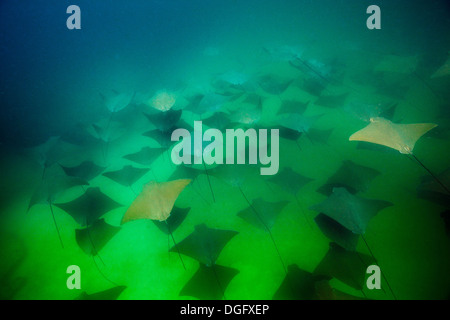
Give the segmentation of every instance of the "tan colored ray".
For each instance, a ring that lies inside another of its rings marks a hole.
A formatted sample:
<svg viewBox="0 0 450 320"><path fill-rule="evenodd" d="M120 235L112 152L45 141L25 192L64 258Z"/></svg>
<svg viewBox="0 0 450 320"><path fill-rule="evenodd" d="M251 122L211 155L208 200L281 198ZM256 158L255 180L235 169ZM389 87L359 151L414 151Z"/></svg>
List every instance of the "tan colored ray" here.
<svg viewBox="0 0 450 320"><path fill-rule="evenodd" d="M176 200L182 191L191 181L190 179L183 179L177 180L159 183L154 181L149 182L145 185L142 192L135 199L123 217L121 224L131 221L141 219L148 219L161 221L165 221L169 216Z"/></svg>
<svg viewBox="0 0 450 320"><path fill-rule="evenodd" d="M437 126L437 124L429 123L407 124L397 124L381 117L371 118L371 123L367 126L351 135L349 139L351 141L363 141L383 145L394 149L404 154L412 154L416 141L427 132Z"/></svg>

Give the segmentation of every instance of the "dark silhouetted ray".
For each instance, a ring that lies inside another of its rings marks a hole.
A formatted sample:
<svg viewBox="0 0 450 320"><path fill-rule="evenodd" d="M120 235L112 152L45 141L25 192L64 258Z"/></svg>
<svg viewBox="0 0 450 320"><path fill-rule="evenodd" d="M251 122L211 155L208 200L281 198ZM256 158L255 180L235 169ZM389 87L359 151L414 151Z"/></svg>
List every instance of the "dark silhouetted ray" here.
<svg viewBox="0 0 450 320"><path fill-rule="evenodd" d="M359 165L350 160L345 160L340 167L327 181L324 185L317 189L317 191L325 195L331 195L333 188L339 187L343 187L347 189L350 193L355 194L359 192L363 192L367 191L372 180L376 178L380 173L380 172L374 169L365 166Z"/></svg>
<svg viewBox="0 0 450 320"><path fill-rule="evenodd" d="M278 114L282 114L286 113L291 114L303 114L307 108L309 104L309 101L305 103L300 102L295 100L285 100L287 101L283 101L278 111Z"/></svg>
<svg viewBox="0 0 450 320"><path fill-rule="evenodd" d="M286 191L292 195L295 196L302 187L313 180L300 174L292 170L291 168L285 167L278 174L268 178L268 182L269 181L278 185Z"/></svg>
<svg viewBox="0 0 450 320"><path fill-rule="evenodd" d="M213 266L215 263L222 250L232 238L239 233L235 231L216 229L207 227L204 223L196 226L194 231L190 235L180 242L177 246L170 249L171 252L178 251L183 254L192 258L207 266Z"/></svg>
<svg viewBox="0 0 450 320"><path fill-rule="evenodd" d="M46 173L37 189L36 189L31 198L29 203L28 210L36 204L47 204L49 205L52 216L58 235L60 242L62 247L64 247L62 241L56 221L53 210L53 203L59 194L72 187L79 186L88 185L87 182L79 178L72 177L68 177L61 168L61 167L57 165L53 165L47 169L45 173Z"/></svg>
<svg viewBox="0 0 450 320"><path fill-rule="evenodd" d="M127 287L125 286L116 286L116 287L95 293L91 294L87 294L86 292L82 292L75 300L116 300L120 295Z"/></svg>
<svg viewBox="0 0 450 320"><path fill-rule="evenodd" d="M157 148L143 147L141 150L135 153L130 154L123 157L124 158L139 164L141 165L148 166L152 164L158 156L160 156L165 150L165 148Z"/></svg>
<svg viewBox="0 0 450 320"><path fill-rule="evenodd" d="M226 297L224 293L230 282L240 271L236 269L217 265L207 266L203 264L200 264L199 269L185 285L181 291L179 296L191 296L203 300L219 300Z"/></svg>
<svg viewBox="0 0 450 320"><path fill-rule="evenodd" d="M436 180L431 177L427 176L423 177L421 183L418 188L418 197L434 202L445 207L450 208L450 194L446 193L444 189L439 185ZM450 169L448 169L443 172L436 177L442 182L442 183L446 185L450 185Z"/></svg>
<svg viewBox="0 0 450 320"><path fill-rule="evenodd" d="M134 183L146 174L150 170L145 168L136 168L130 165L128 165L117 171L112 171L103 173L102 175L122 185L127 187L131 187Z"/></svg>
<svg viewBox="0 0 450 320"><path fill-rule="evenodd" d="M105 167L97 166L94 162L90 161L85 161L78 166L72 167L61 166L64 171L68 176L77 177L82 179L86 181L89 181L96 177L102 172L105 170Z"/></svg>
<svg viewBox="0 0 450 320"><path fill-rule="evenodd" d="M266 75L259 78L258 83L262 89L268 93L275 95L281 95L290 85L293 81L292 79L283 79L276 77L272 75Z"/></svg>
<svg viewBox="0 0 450 320"><path fill-rule="evenodd" d="M186 208L179 208L175 206L172 210L169 217L164 221L152 220L157 227L163 232L168 235L169 235L175 231L185 219L191 208L190 207Z"/></svg>
<svg viewBox="0 0 450 320"><path fill-rule="evenodd" d="M339 108L343 107L348 96L348 93L342 93L344 94L332 95L323 95L318 98L314 103L317 105L330 108Z"/></svg>
<svg viewBox="0 0 450 320"><path fill-rule="evenodd" d="M364 234L369 222L378 212L392 204L386 201L365 199L351 194L344 188L334 188L332 193L329 197L319 204L312 206L311 209L324 214L336 221L349 230L356 234Z"/></svg>
<svg viewBox="0 0 450 320"><path fill-rule="evenodd" d="M324 278L322 276L318 276L306 271L302 270L296 265L289 265L288 268L288 272L280 286L275 293L272 299L275 300L311 300L316 299L315 286L316 282L321 280Z"/></svg>
<svg viewBox="0 0 450 320"><path fill-rule="evenodd" d="M149 121L159 130L163 132L167 132L170 129L175 126L180 119L182 114L182 110L167 110L169 111L155 113L153 114L145 114Z"/></svg>
<svg viewBox="0 0 450 320"><path fill-rule="evenodd" d="M346 228L333 219L322 213L319 213L314 220L319 227L321 231L325 236L345 249L349 251L355 251L357 246L359 236Z"/></svg>
<svg viewBox="0 0 450 320"><path fill-rule="evenodd" d="M106 213L117 208L121 207L121 205L100 191L98 187L87 189L83 195L72 201L65 203L55 204L55 205L69 214L80 226L87 226L92 224Z"/></svg>
<svg viewBox="0 0 450 320"><path fill-rule="evenodd" d="M259 198L252 201L251 207L249 207L239 212L237 215L249 223L265 231L271 230L276 221L277 217L286 205L287 205L288 201L281 201L272 203ZM255 216L255 209L258 214Z"/></svg>
<svg viewBox="0 0 450 320"><path fill-rule="evenodd" d="M314 271L314 274L332 277L337 279L357 290L362 290L363 288L366 272L366 270L369 265L376 264L374 260L370 256L360 253L347 251L334 243L330 243L330 247L328 252L319 264Z"/></svg>
<svg viewBox="0 0 450 320"><path fill-rule="evenodd" d="M83 229L76 229L75 232L76 240L79 247L88 255L92 256L96 256L101 249L111 240L120 229L120 227L115 227L108 224L103 219L99 219L94 222L89 226Z"/></svg>
<svg viewBox="0 0 450 320"><path fill-rule="evenodd" d="M239 212L238 215L240 217L251 224L267 232L269 235L273 243L278 256L285 272L287 272L284 262L279 251L278 247L272 234L271 229L275 223L276 219L278 215L288 203L287 201L283 201L272 203L265 201L260 198L258 198L249 203L249 207ZM245 196L245 198L248 203L248 199Z"/></svg>

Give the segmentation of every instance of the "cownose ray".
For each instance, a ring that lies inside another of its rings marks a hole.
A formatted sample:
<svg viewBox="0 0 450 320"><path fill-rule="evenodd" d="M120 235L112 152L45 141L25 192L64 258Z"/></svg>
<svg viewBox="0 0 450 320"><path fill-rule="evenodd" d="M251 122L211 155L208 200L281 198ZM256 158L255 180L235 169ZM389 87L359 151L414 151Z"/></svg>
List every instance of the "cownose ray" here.
<svg viewBox="0 0 450 320"><path fill-rule="evenodd" d="M237 125L241 127L244 126L254 126L261 120L262 112L262 100L259 96L258 102L256 104L252 104L247 107L238 108L238 109L231 112L228 117L232 126Z"/></svg>
<svg viewBox="0 0 450 320"><path fill-rule="evenodd" d="M449 189L412 153L417 140L429 131L437 126L437 124L431 123L401 124L394 123L389 120L379 117L376 118L372 118L370 124L350 136L349 141L362 141L382 145L396 150L403 154L406 154L412 156L441 186L449 195L450 193Z"/></svg>
<svg viewBox="0 0 450 320"><path fill-rule="evenodd" d="M320 300L367 300L364 293L363 292L364 297L362 297L354 296L336 289L331 286L329 280L320 280L322 281L317 281L315 284L315 294L317 299Z"/></svg>
<svg viewBox="0 0 450 320"><path fill-rule="evenodd" d="M288 167L284 167L278 174L267 179L268 181L273 183L279 186L294 197L298 206L302 212L307 222L309 223L308 219L305 213L302 205L297 196L297 194L302 187L312 181L313 179L304 176L296 172Z"/></svg>
<svg viewBox="0 0 450 320"><path fill-rule="evenodd" d="M185 219L191 208L190 207L186 208L181 208L174 206L169 216L165 221L153 220L152 219L153 222L161 231L169 236L178 228Z"/></svg>
<svg viewBox="0 0 450 320"><path fill-rule="evenodd" d="M114 171L104 172L102 175L118 183L123 186L128 187L134 192L132 188L132 185L145 175L150 169L144 168L137 168L130 165L125 165L122 169Z"/></svg>
<svg viewBox="0 0 450 320"><path fill-rule="evenodd" d="M177 245L173 247L170 251L177 251L182 254L190 257L196 260L200 263L200 267L198 271L194 276L187 284L188 292L190 287L199 287L200 292L195 290L195 294L208 295L214 292L214 296L225 297L225 293L226 287L231 279L237 274L237 270L216 265L216 261L224 248L232 238L239 233L235 231L210 228L204 224L196 225L193 232L184 239ZM209 293L211 287L216 288ZM186 294L186 288L181 291ZM206 286L204 281L208 281ZM204 293L203 290L209 290Z"/></svg>
<svg viewBox="0 0 450 320"><path fill-rule="evenodd" d="M108 97L104 96L105 95L100 94L103 100L106 107L109 111L111 113L116 113L127 107L131 104L133 99L135 95L135 93L120 93L114 92L114 94Z"/></svg>
<svg viewBox="0 0 450 320"><path fill-rule="evenodd" d="M367 191L372 180L379 176L380 172L374 169L364 166L357 164L350 160L344 160L340 167L337 170L325 183L325 184L318 188L317 191L327 196L331 195L333 188L340 187L345 187L350 193L355 194L359 192L363 192Z"/></svg>
<svg viewBox="0 0 450 320"><path fill-rule="evenodd" d="M43 180L47 169L47 168L60 161L67 157L70 152L75 150L70 144L66 143L59 137L49 137L43 144L28 149L24 152L27 154L39 164L43 169L42 176Z"/></svg>
<svg viewBox="0 0 450 320"><path fill-rule="evenodd" d="M347 93L341 93L343 94L329 95L321 95L313 104L329 108L339 108L344 106L346 101L349 94Z"/></svg>
<svg viewBox="0 0 450 320"><path fill-rule="evenodd" d="M317 121L324 115L307 116L300 114L281 114L276 117L277 124L284 128L286 128L295 131L300 134L305 134L312 143L313 139L311 136L310 138L309 132L316 121Z"/></svg>
<svg viewBox="0 0 450 320"><path fill-rule="evenodd" d="M113 284L116 285L116 283L109 279L102 271L94 258L97 257L104 263L98 252L119 232L121 228L106 223L104 219L98 219L91 224L82 229L75 229L75 235L76 241L78 245L83 251L83 252L89 256L91 256L98 271L104 279Z"/></svg>
<svg viewBox="0 0 450 320"><path fill-rule="evenodd" d="M277 113L279 114L283 114L287 113L290 114L303 114L306 110L310 102L310 101L305 102L305 103L295 100L283 100L279 109Z"/></svg>
<svg viewBox="0 0 450 320"><path fill-rule="evenodd" d="M115 286L115 287L95 293L89 294L85 291L84 291L74 300L116 300L127 287L125 286Z"/></svg>
<svg viewBox="0 0 450 320"><path fill-rule="evenodd" d="M437 78L446 76L450 75L450 55L443 65L436 70L431 76L431 78Z"/></svg>
<svg viewBox="0 0 450 320"><path fill-rule="evenodd" d="M54 204L67 213L81 226L90 226L101 217L108 212L123 206L104 194L98 187L90 187L81 196L69 202Z"/></svg>
<svg viewBox="0 0 450 320"><path fill-rule="evenodd" d="M331 69L329 69L327 65L314 59L307 60L300 57L296 57L288 62L293 67L309 75L314 79L318 80L323 81L327 84L335 81L329 77Z"/></svg>
<svg viewBox="0 0 450 320"><path fill-rule="evenodd" d="M168 149L172 144L173 143L171 139L172 133L177 129L182 128L187 130L191 130L192 126L188 124L184 121L183 120L179 120L175 125L168 129L164 131L161 130L156 128L145 132L142 135L150 138L156 141L163 148Z"/></svg>
<svg viewBox="0 0 450 320"><path fill-rule="evenodd" d="M172 232L174 229L174 221L168 221L175 203L179 195L191 181L190 179L182 179L163 182L159 182L151 181L144 186L142 192L137 196L124 215L121 222L122 225L128 222L142 219L159 221L165 223L174 243L174 247L178 248ZM185 268L184 263L179 252L178 251L179 256L184 268Z"/></svg>
<svg viewBox="0 0 450 320"><path fill-rule="evenodd" d="M193 181L196 180L199 175L205 174L207 179L213 201L215 201L215 197L210 180L209 176L212 169L206 170L203 168L194 167L190 165L181 164L176 166L175 170L172 173L169 178L170 180L185 179L189 179ZM204 196L202 191L197 190L194 186L193 189L207 204L208 202Z"/></svg>
<svg viewBox="0 0 450 320"><path fill-rule="evenodd" d="M89 183L79 178L67 176L61 168L57 165L53 165L46 170L46 173L41 182L34 192L30 200L27 211L28 211L36 204L47 204L49 205L55 227L57 231L58 237L62 247L64 247L57 224L53 210L53 205L55 200L60 194L66 190L76 186L83 186Z"/></svg>
<svg viewBox="0 0 450 320"><path fill-rule="evenodd" d="M170 129L175 126L180 119L182 115L182 110L175 110L171 109L173 110L163 111L151 114L144 113L144 114L147 118L156 128L162 132L166 132Z"/></svg>
<svg viewBox="0 0 450 320"><path fill-rule="evenodd" d="M316 267L313 273L316 275L325 276L338 279L339 280L353 288L361 291L364 296L363 287L367 266L377 263L372 257L362 253L347 251L331 241L329 250L321 261Z"/></svg>
<svg viewBox="0 0 450 320"><path fill-rule="evenodd" d="M139 151L124 156L122 157L126 159L134 162L141 165L148 166L152 164L158 156L159 157L165 150L166 149L161 147L159 148L142 147Z"/></svg>
<svg viewBox="0 0 450 320"><path fill-rule="evenodd" d="M214 113L222 109L223 105L229 100L229 97L216 93L212 92L208 92L204 94L195 95L191 100L191 101L184 109L189 111L201 117L205 114L210 113Z"/></svg>
<svg viewBox="0 0 450 320"><path fill-rule="evenodd" d="M398 103L369 103L357 101L351 101L345 104L343 110L347 113L358 119L369 123L371 118L380 117L393 121Z"/></svg>
<svg viewBox="0 0 450 320"><path fill-rule="evenodd" d="M167 91L168 90L163 90L156 92L154 96L149 99L147 103L149 105L153 108L159 111L165 112L170 110L173 108L177 101L177 96L175 93Z"/></svg>
<svg viewBox="0 0 450 320"><path fill-rule="evenodd" d="M253 165L226 164L218 166L210 171L211 175L212 175L225 182L229 185L233 187L238 189L248 204L251 205L251 204L247 197L242 189L242 187L247 180L254 176L259 176L257 167Z"/></svg>
<svg viewBox="0 0 450 320"><path fill-rule="evenodd" d="M258 82L259 86L266 92L270 94L279 96L286 91L286 89L290 86L293 81L293 79L285 79L269 74L259 77Z"/></svg>
<svg viewBox="0 0 450 320"><path fill-rule="evenodd" d="M102 249L119 231L120 227L113 226L105 222L103 218L96 220L90 225L85 228L75 230L75 236L77 243L84 253L91 256L96 256Z"/></svg>
<svg viewBox="0 0 450 320"><path fill-rule="evenodd" d="M312 206L311 209L319 213L323 213L332 219L338 222L347 229L356 234L363 235L371 219L380 211L387 207L392 205L391 203L383 200L367 199L351 194L347 189L342 187L340 188L334 188L330 196L320 203Z"/></svg>
<svg viewBox="0 0 450 320"><path fill-rule="evenodd" d="M380 211L393 204L387 201L372 199L366 199L352 194L345 188L334 188L332 194L322 202L311 207L311 209L319 213L315 220L322 232L333 241L339 244L344 250L353 251L356 249L357 239L351 233L360 236L365 244L373 259L377 261L365 238L364 234L371 219ZM383 273L382 274L394 297L395 297L391 287ZM325 218L321 214L326 216Z"/></svg>
<svg viewBox="0 0 450 320"><path fill-rule="evenodd" d="M98 122L91 125L92 130L91 131L93 136L97 139L102 143L102 149L103 159L106 164L108 158L108 154L110 143L121 138L125 134L126 130L124 126L120 122L112 121L110 116L109 120L104 119Z"/></svg>
<svg viewBox="0 0 450 320"><path fill-rule="evenodd" d="M268 233L273 243L281 263L285 272L287 273L287 270L276 243L271 230L275 223L278 216L284 208L288 203L288 201L269 202L259 198L256 199L252 200L251 204L246 208L240 211L237 215L241 218L247 222L260 229Z"/></svg>
<svg viewBox="0 0 450 320"><path fill-rule="evenodd" d="M224 293L230 282L240 271L236 269L219 265L209 266L200 263L198 270L184 286L178 295L183 296L191 296L203 300L218 300L225 298Z"/></svg>
<svg viewBox="0 0 450 320"><path fill-rule="evenodd" d="M446 208L440 215L444 222L447 234L450 234L450 195L444 192L441 186L433 179L428 176L423 177L421 182L417 189L417 194L419 198L426 199ZM439 180L448 185L450 182L450 169L446 169L446 170L438 175Z"/></svg>
<svg viewBox="0 0 450 320"><path fill-rule="evenodd" d="M197 127L191 132L185 130L189 133L188 137L183 138L182 142L177 143L177 144L174 148L182 147L183 156L179 158L181 151L180 149L176 156L179 163L182 163L182 165L178 165L177 168L171 177L174 176L178 176L181 174L188 174L188 176L184 176L183 178L189 177L195 179L202 171L205 173L212 196L213 202L215 202L215 197L210 178L209 170L206 164L205 159L203 159L203 151L210 143L202 139L201 144L201 148L197 149L196 147L197 143L195 139L197 135L202 135L202 129L200 129L200 132L196 132ZM187 156L192 160L192 164L186 165L183 158ZM185 142L184 139L190 139L188 142L190 148L185 148L184 146Z"/></svg>
<svg viewBox="0 0 450 320"><path fill-rule="evenodd" d="M437 182L437 181L428 176L424 176L426 177L422 177L421 182L417 189L418 197L434 202L440 205L445 207L450 208L450 194L444 192L441 186ZM438 179L446 185L450 184L450 168L447 169L438 175L437 174Z"/></svg>
<svg viewBox="0 0 450 320"><path fill-rule="evenodd" d="M82 179L86 181L89 181L96 177L106 169L106 167L99 166L93 162L91 161L85 161L83 162L77 166L70 167L66 166L60 165L64 171L68 176L81 178Z"/></svg>
<svg viewBox="0 0 450 320"><path fill-rule="evenodd" d="M288 266L288 271L283 281L280 286L274 294L272 298L274 300L310 300L317 299L316 290L316 283L321 280L326 279L322 276L316 275L304 270L299 268L297 265L293 264Z"/></svg>

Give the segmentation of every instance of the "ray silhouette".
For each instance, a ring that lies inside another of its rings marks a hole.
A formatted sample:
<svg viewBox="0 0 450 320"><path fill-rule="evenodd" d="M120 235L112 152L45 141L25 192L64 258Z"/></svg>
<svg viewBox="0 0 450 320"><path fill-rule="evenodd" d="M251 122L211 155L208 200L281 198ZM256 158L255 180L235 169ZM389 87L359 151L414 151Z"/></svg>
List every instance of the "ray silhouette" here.
<svg viewBox="0 0 450 320"><path fill-rule="evenodd" d="M96 220L90 225L85 228L81 229L75 229L75 235L76 241L79 247L88 255L93 256L97 256L102 249L119 231L120 227L111 226L102 219Z"/></svg>
<svg viewBox="0 0 450 320"><path fill-rule="evenodd" d="M184 109L187 110L195 114L201 118L205 114L210 113L214 113L220 110L223 106L229 99L228 97L223 95L212 92L207 92L207 93L194 96L189 104Z"/></svg>
<svg viewBox="0 0 450 320"><path fill-rule="evenodd" d="M322 213L333 219L349 230L356 234L363 235L365 232L370 220L380 211L387 207L393 205L389 202L381 200L366 199L351 194L344 188L334 188L331 195L322 202L311 207L312 210Z"/></svg>
<svg viewBox="0 0 450 320"><path fill-rule="evenodd" d="M376 178L381 173L374 169L365 166L359 165L350 160L345 160L336 172L328 179L324 185L317 189L317 191L328 196L332 194L333 188L338 187L343 187L347 189L350 193L355 194L359 192L363 192L367 191L372 180Z"/></svg>
<svg viewBox="0 0 450 320"><path fill-rule="evenodd" d="M334 288L330 286L329 280L323 280L315 283L315 292L317 299L322 300L367 300L367 299L363 291L362 293L365 297L360 297L351 295L343 292Z"/></svg>
<svg viewBox="0 0 450 320"><path fill-rule="evenodd" d="M331 219L324 219L320 217L316 221L324 234L332 240L337 240L347 249L354 249L355 247L353 236L350 235L349 232L360 236L374 260L377 261L371 249L366 240L364 234L371 219L380 211L393 204L386 201L369 199L365 199L351 194L344 188L334 188L332 194L322 202L311 207L311 209ZM392 294L395 299L395 295L383 271L382 274Z"/></svg>
<svg viewBox="0 0 450 320"><path fill-rule="evenodd" d="M287 192L293 196L296 201L297 205L302 212L304 217L308 224L309 224L308 218L297 196L297 194L302 187L308 183L312 181L312 179L303 176L291 169L292 168L285 167L276 175L269 178L268 177L268 181L278 185L282 188Z"/></svg>
<svg viewBox="0 0 450 320"><path fill-rule="evenodd" d="M450 57L449 57L442 66L441 66L432 74L430 78L437 78L446 76L450 75Z"/></svg>
<svg viewBox="0 0 450 320"><path fill-rule="evenodd" d="M96 293L88 294L84 291L74 300L116 300L127 287L125 286L117 286L112 288L102 291Z"/></svg>
<svg viewBox="0 0 450 320"><path fill-rule="evenodd" d="M157 148L143 147L140 151L130 154L124 156L123 158L134 162L141 165L148 166L152 164L158 156L159 157L165 150L165 148Z"/></svg>
<svg viewBox="0 0 450 320"><path fill-rule="evenodd" d="M418 197L431 201L445 207L450 208L450 194L446 193L438 183L432 177L426 176L421 178L421 182L417 189ZM450 168L444 171L437 176L439 180L446 185L450 184Z"/></svg>
<svg viewBox="0 0 450 320"><path fill-rule="evenodd" d="M162 112L158 112L153 114L149 114L145 113L144 114L148 119L156 128L157 129L162 132L166 132L176 125L177 123L180 119L182 114L182 110L167 110L169 111Z"/></svg>
<svg viewBox="0 0 450 320"><path fill-rule="evenodd" d="M412 153L417 140L429 131L438 125L431 123L405 124L397 124L383 118L372 118L370 124L364 128L351 135L349 139L351 141L363 141L382 145L396 150L403 154L406 154L411 156L435 179L448 194L450 194L449 190L424 164Z"/></svg>
<svg viewBox="0 0 450 320"><path fill-rule="evenodd" d="M284 113L291 114L303 114L306 110L309 104L309 100L305 103L294 100L284 100L281 105L277 113L280 114L286 114Z"/></svg>
<svg viewBox="0 0 450 320"><path fill-rule="evenodd" d="M274 300L311 300L316 299L316 291L315 286L317 282L324 279L324 277L316 275L301 269L296 265L288 265L288 271L283 281L280 286L275 293L272 298Z"/></svg>
<svg viewBox="0 0 450 320"><path fill-rule="evenodd" d="M293 81L292 79L283 79L276 77L272 75L264 75L259 78L258 81L259 86L266 92L270 94L279 96L290 86Z"/></svg>
<svg viewBox="0 0 450 320"><path fill-rule="evenodd" d="M99 166L94 163L95 162L89 161L85 161L80 164L80 165L73 167L69 167L61 165L60 165L64 171L67 175L73 177L77 177L86 181L89 181L96 177L106 169L107 168Z"/></svg>
<svg viewBox="0 0 450 320"><path fill-rule="evenodd" d="M198 284L201 288L206 286L216 288L213 292L215 296L225 297L225 290L228 283L235 275L236 270L216 265L216 261L223 249L232 238L239 233L231 230L225 230L210 228L203 224L195 226L194 231L177 245L169 250L173 252L176 251L182 254L190 257L200 262L200 267L198 271L190 281L189 288ZM204 294L204 290L193 292L196 294ZM203 281L207 281L207 286ZM186 291L188 295L190 290ZM185 288L184 293L186 294Z"/></svg>
<svg viewBox="0 0 450 320"><path fill-rule="evenodd" d="M193 232L175 246L170 249L171 253L177 250L182 254L188 256L207 266L211 266L215 265L217 259L223 249L232 238L238 234L238 232L230 230L225 230L210 228L203 224L201 224L196 226Z"/></svg>
<svg viewBox="0 0 450 320"><path fill-rule="evenodd" d="M239 270L232 268L219 265L209 266L200 263L199 268L189 281L185 284L180 293L180 296L191 296L203 300L219 300L223 298L226 299L224 292L233 278L239 273Z"/></svg>
<svg viewBox="0 0 450 320"><path fill-rule="evenodd" d="M46 170L45 176L39 185L34 192L30 200L27 211L29 211L34 205L39 204L47 204L49 205L52 216L61 246L64 247L57 224L53 210L53 205L55 200L60 194L66 190L76 186L81 186L88 185L87 182L79 178L72 177L68 177L61 168L57 165L53 165Z"/></svg>
<svg viewBox="0 0 450 320"><path fill-rule="evenodd" d="M56 204L54 205L66 212L81 226L90 226L106 213L122 206L122 205L118 203L103 193L101 191L99 187L92 187L87 189L85 193L79 197L69 202Z"/></svg>
<svg viewBox="0 0 450 320"><path fill-rule="evenodd" d="M323 234L332 241L336 243L343 248L349 251L355 251L358 243L359 235L354 233L343 226L335 220L322 213L319 213L314 220Z"/></svg>
<svg viewBox="0 0 450 320"><path fill-rule="evenodd" d="M329 108L341 108L345 106L345 103L348 96L348 93L342 93L344 94L330 95L321 95L313 104Z"/></svg>
<svg viewBox="0 0 450 320"><path fill-rule="evenodd" d="M281 201L273 203L265 201L260 198L253 200L249 207L245 209L240 211L237 215L244 220L249 223L259 228L268 233L273 243L281 263L285 272L287 273L287 270L276 243L271 230L275 223L278 215L279 215L288 202L286 201Z"/></svg>
<svg viewBox="0 0 450 320"><path fill-rule="evenodd" d="M144 168L137 168L130 165L126 165L122 169L103 173L102 175L118 183L123 186L128 187L134 192L132 188L132 185L145 175L150 169Z"/></svg>
<svg viewBox="0 0 450 320"><path fill-rule="evenodd" d="M327 253L315 269L313 273L319 275L335 278L339 280L353 288L362 292L367 268L369 265L376 264L373 258L365 254L347 251L334 243L330 243L330 247Z"/></svg>

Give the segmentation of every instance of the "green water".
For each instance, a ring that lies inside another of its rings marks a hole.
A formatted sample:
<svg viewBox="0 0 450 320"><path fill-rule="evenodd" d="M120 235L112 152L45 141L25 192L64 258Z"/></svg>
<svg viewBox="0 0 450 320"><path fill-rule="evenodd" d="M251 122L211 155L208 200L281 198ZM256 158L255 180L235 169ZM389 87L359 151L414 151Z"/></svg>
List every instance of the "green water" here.
<svg viewBox="0 0 450 320"><path fill-rule="evenodd" d="M269 22L264 28L265 37L250 34L251 16L237 15L236 25L247 31L236 37L225 27L216 29L217 40L198 41L198 46L186 50L184 58L174 62L176 75L170 76L183 83L183 90L178 90L176 107L182 109L187 105L186 96L217 74L238 69L253 79L265 74L295 81L279 95L269 93L257 86L253 92L259 96L262 104L261 127L277 127L276 116L283 100L310 101L305 116L322 115L312 128L332 131L326 142L313 141L303 134L297 142L280 138L280 169L289 168L311 180L296 195L298 202L280 187L267 181L267 177L256 174L245 181L241 188L248 199L262 198L268 202L288 201L271 230L279 255L268 233L251 225L236 215L249 206L239 189L212 175L201 174L189 184L176 201L176 207L191 208L186 218L173 235L178 242L190 235L196 226L205 223L208 227L240 232L224 247L215 264L238 269L238 273L225 289L226 299L271 299L286 276L283 266L295 265L312 273L329 250L329 241L314 222L317 213L309 208L327 198L316 191L347 160L378 170L380 174L371 182L367 191L357 193L360 197L388 201L394 204L380 211L370 222L364 236L397 298L402 299L448 299L450 284L450 242L440 213L445 210L442 206L417 197L417 188L427 171L403 154L361 149L347 138L368 124L340 108L328 108L316 104L317 97L295 83L305 75L286 61L267 59L262 48L266 42L289 43L308 43L303 58L329 62L337 60L338 82L327 84L323 94L349 93L345 102L396 103L395 122L408 123L435 122L445 128L449 120L438 116L447 104L449 77L430 80L431 67L418 77L398 64L405 60L406 69L416 66L415 53L423 64L434 64L425 58L426 49L395 47L396 37L383 41L380 35L370 39L380 41L367 52L364 48L368 42L363 31L356 31L346 40L340 27L327 33L327 24L313 23L309 33L282 23L283 19L294 20L295 13L288 10L270 16L269 21L283 26L278 37ZM54 214L64 248L60 245L49 205L37 204L27 211L30 199L41 181L42 167L21 147L1 144L0 217L0 291L2 299L76 299L82 291L92 294L118 285L127 286L118 299L192 299L196 297L178 295L197 270L200 263L183 254L184 269L177 253L167 251L174 243L148 219L125 223L119 231L99 252L100 258L86 255L78 245L74 235L79 226L67 213L53 205ZM118 91L133 91L150 98L158 90L171 89L165 84L158 88L158 81L149 82L151 71L134 74L127 66L133 57L101 62L93 78L99 85L74 95L70 102L96 106L84 113L81 108L78 120L86 125L107 118L105 106L94 92L113 87ZM109 225L119 226L126 211L146 183L153 180L166 182L176 167L170 160L170 149L156 159L147 173L128 189L100 174L89 182L123 206L102 216ZM108 146L106 171L118 170L127 165L142 167L123 158L145 146L160 147L156 141L141 134L152 127L141 113L151 109L142 98L129 112L116 114L114 121L133 122L132 128ZM450 138L428 134L417 141L413 153L436 174L444 171L450 162ZM63 144L69 149L60 164L76 166L86 159L95 159L102 166L104 149ZM382 278L382 290L357 290L334 278L330 280L331 287L351 295L373 299L394 299ZM397 99L379 92L373 81L375 73L391 90L403 85L407 89L404 96ZM69 290L66 284L70 264L81 268L81 290ZM65 190L55 199L55 203L69 202L84 194L84 188L76 187ZM236 110L242 107L245 95L222 105L222 109ZM182 119L191 124L199 117L184 109ZM356 251L370 255L369 249L360 238ZM260 22L265 11L263 7L253 18ZM77 113L63 103L62 108L71 109L68 114ZM398 46L410 46L408 39ZM213 202L208 177L215 196ZM62 119L63 124L77 121ZM309 40L315 31L316 41ZM383 62L382 70L375 70ZM396 62L386 59L393 56Z"/></svg>

